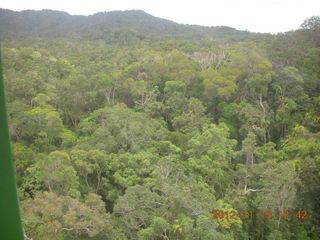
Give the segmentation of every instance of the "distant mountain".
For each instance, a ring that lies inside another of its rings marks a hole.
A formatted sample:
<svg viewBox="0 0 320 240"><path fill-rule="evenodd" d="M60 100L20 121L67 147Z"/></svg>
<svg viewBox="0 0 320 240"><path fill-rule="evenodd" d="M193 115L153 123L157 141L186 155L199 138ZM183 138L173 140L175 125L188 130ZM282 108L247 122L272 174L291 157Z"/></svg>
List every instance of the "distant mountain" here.
<svg viewBox="0 0 320 240"><path fill-rule="evenodd" d="M0 37L29 38L39 37L42 38L70 38L105 39L111 41L119 39L131 41L133 40L152 39L166 39L170 38L187 39L218 38L225 38L236 41L258 39L261 34L239 31L233 28L223 26L219 27L206 27L194 25L189 25L179 24L172 21L156 17L140 10L101 12L89 16L71 15L65 12L49 10L33 11L35 10L28 10L17 12L5 9L0 9Z"/></svg>

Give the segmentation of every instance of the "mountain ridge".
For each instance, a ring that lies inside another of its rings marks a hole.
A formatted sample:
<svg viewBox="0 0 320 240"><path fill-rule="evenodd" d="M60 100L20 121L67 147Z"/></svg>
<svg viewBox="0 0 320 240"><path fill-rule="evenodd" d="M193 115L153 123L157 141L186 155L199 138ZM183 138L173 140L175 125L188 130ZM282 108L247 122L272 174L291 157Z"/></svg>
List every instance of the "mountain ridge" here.
<svg viewBox="0 0 320 240"><path fill-rule="evenodd" d="M263 34L237 30L233 28L225 26L219 26L213 27L184 24L180 24L173 21L153 16L142 10L128 10L122 11L100 12L88 16L80 15L71 15L66 12L48 9L40 10L24 10L19 12L6 9L0 8L0 37L7 37L30 38L38 37L43 38L65 38L73 37L95 39L111 39L119 35L140 40L147 39L167 38L190 39L217 38L229 38L235 40L250 40L259 38Z"/></svg>

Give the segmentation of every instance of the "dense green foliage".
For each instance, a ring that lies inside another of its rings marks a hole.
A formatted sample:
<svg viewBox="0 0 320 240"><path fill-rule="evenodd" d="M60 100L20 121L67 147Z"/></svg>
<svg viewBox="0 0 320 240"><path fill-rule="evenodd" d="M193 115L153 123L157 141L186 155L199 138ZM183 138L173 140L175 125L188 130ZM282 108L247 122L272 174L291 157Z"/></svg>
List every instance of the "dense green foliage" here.
<svg viewBox="0 0 320 240"><path fill-rule="evenodd" d="M101 239L189 240L282 239L315 240L319 237L320 179L320 17L313 17L304 22L301 29L293 32L245 40L228 33L218 41L205 37L197 40L189 38L163 40L161 31L158 39L137 40L119 34L112 42L96 34L91 40L80 36L92 33L84 28L77 38L55 38L12 39L2 43L6 89L17 177L24 227L27 236L36 239ZM211 219L213 209L228 211L254 211L258 215L262 211L272 211L273 219L261 218ZM279 217L279 211L307 211L308 215L306 219L296 217L289 220ZM28 36L39 37L38 33L31 32ZM98 32L99 23L92 31ZM80 25L83 17L78 16ZM141 22L141 29L147 26Z"/></svg>

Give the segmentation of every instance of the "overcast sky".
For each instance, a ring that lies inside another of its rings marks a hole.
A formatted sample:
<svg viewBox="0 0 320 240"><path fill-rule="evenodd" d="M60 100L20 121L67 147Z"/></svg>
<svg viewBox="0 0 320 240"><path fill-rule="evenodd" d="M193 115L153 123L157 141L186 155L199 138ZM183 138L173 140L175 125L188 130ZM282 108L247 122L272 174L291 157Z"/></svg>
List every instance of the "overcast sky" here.
<svg viewBox="0 0 320 240"><path fill-rule="evenodd" d="M2 0L0 7L17 11L32 9L36 10L47 9L59 10L78 15L90 15L97 12L119 10L125 10L138 9L143 10L154 16L172 20L178 23L203 25L206 26L221 26L221 25L233 27L240 30L247 30L257 32L269 32L273 33L282 32L298 29L303 20L314 15L320 15L320 0L210 0L163 0L159 1L155 0L91 0L87 1L77 0Z"/></svg>

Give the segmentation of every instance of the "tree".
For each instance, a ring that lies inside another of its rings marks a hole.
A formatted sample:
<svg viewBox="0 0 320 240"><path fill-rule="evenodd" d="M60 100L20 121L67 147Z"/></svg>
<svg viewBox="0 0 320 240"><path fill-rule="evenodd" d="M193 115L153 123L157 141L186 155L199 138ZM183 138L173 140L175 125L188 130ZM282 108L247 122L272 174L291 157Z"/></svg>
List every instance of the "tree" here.
<svg viewBox="0 0 320 240"><path fill-rule="evenodd" d="M256 137L254 133L253 132L249 132L246 138L243 140L242 145L242 152L245 156L246 161L245 162L247 166L250 165L251 165L252 168L254 164L254 155L256 143Z"/></svg>
<svg viewBox="0 0 320 240"><path fill-rule="evenodd" d="M268 162L264 169L264 173L260 182L262 186L261 191L257 193L257 199L258 205L260 210L273 209L272 214L277 215L277 221L270 223L270 229L274 229L270 234L273 239L278 239L280 234L285 234L287 233L280 230L282 226L280 221L284 221L279 213L281 211L290 210L294 213L294 209L297 209L297 189L300 183L298 175L293 166L291 162L287 162L277 163L275 168L275 162Z"/></svg>
<svg viewBox="0 0 320 240"><path fill-rule="evenodd" d="M77 174L71 163L70 159L67 153L58 151L51 152L47 157L40 158L35 165L34 171L35 170L34 174L36 174L39 180L44 183L46 187L50 192L54 192L58 194L67 195L74 197L79 197L80 194L78 190L79 182Z"/></svg>
<svg viewBox="0 0 320 240"><path fill-rule="evenodd" d="M161 196L155 192L149 190L146 186L137 185L128 189L125 194L125 195L119 198L115 207L114 211L117 216L122 216L121 219L124 223L127 229L129 235L134 236L134 231L139 229L143 227L148 227L152 220L153 216L160 215L160 216L166 211L165 198Z"/></svg>
<svg viewBox="0 0 320 240"><path fill-rule="evenodd" d="M312 48L308 49L307 53L303 60L302 66L300 67L301 71L304 75L304 82L303 86L305 90L306 94L307 92L310 97L317 97L317 94L320 90L320 84L318 80L320 77L320 72L319 68L315 67L320 64L320 49L319 47L317 48Z"/></svg>
<svg viewBox="0 0 320 240"><path fill-rule="evenodd" d="M160 237L160 238L164 240L168 240L169 239L168 234L168 230L170 229L170 225L166 222L166 220L160 217L154 217L150 226L147 228L139 231L138 236L139 234L139 239L143 240L156 239Z"/></svg>
<svg viewBox="0 0 320 240"><path fill-rule="evenodd" d="M188 157L188 168L197 175L199 176L202 181L210 186L214 186L217 196L222 197L229 183L229 174L231 169L229 167L235 154L234 149L236 145L236 140L232 140L228 138L229 133L226 125L222 123L223 124L217 125L211 124L204 127L203 131L199 133L195 133L193 137L189 140L187 153Z"/></svg>
<svg viewBox="0 0 320 240"><path fill-rule="evenodd" d="M257 99L261 99L260 102L266 96L268 85L271 81L272 71L272 63L265 58L256 46L248 44L248 46L239 46L239 52L235 53L231 58L231 66L238 71L237 78L237 96L242 100L253 101Z"/></svg>
<svg viewBox="0 0 320 240"><path fill-rule="evenodd" d="M13 145L13 152L14 158L15 170L17 181L18 188L19 187L23 184L25 176L27 175L26 169L30 167L35 162L36 154L33 150L29 148L18 142Z"/></svg>
<svg viewBox="0 0 320 240"><path fill-rule="evenodd" d="M85 75L78 73L72 73L65 79L59 83L56 87L56 93L55 102L57 107L62 111L64 119L71 127L75 128L80 120L84 116L87 111L92 111L97 108L97 100L96 81L88 81Z"/></svg>
<svg viewBox="0 0 320 240"><path fill-rule="evenodd" d="M110 232L112 229L110 215L105 213L104 204L99 196L92 194L88 195L84 202L65 196L59 196L51 192L36 193L35 199L28 199L22 202L21 206L23 215L23 222L25 230L27 236L36 239L46 239L50 240L61 239L99 239L103 238L112 239Z"/></svg>
<svg viewBox="0 0 320 240"><path fill-rule="evenodd" d="M235 92L236 90L236 79L239 73L238 69L232 68L224 68L217 70L213 68L207 68L209 69L203 71L202 73L204 88L204 95L206 98L211 100L212 98L216 97L223 100L227 100L231 98Z"/></svg>
<svg viewBox="0 0 320 240"><path fill-rule="evenodd" d="M308 18L301 24L301 28L304 30L306 30L306 32L309 36L309 37L313 44L314 44L317 46L319 46L320 42L319 43L320 29L320 16L313 16L309 18Z"/></svg>
<svg viewBox="0 0 320 240"><path fill-rule="evenodd" d="M269 126L272 119L273 113L269 107L265 102L263 110L260 106L250 104L243 102L237 110L237 116L241 123L241 126L239 130L240 136L239 136L241 140L245 138L248 134L250 132L254 133L257 138L257 144L262 145L266 143L270 140Z"/></svg>
<svg viewBox="0 0 320 240"><path fill-rule="evenodd" d="M78 147L84 149L90 149L94 144L96 149L105 151L111 153L117 153L121 151L137 152L145 148L147 144L148 144L154 140L160 140L166 138L166 131L162 122L150 118L144 113L135 112L123 105L119 105L112 107L108 107L94 111L89 116L89 117L82 120L79 125L79 132L82 136L79 140Z"/></svg>
<svg viewBox="0 0 320 240"><path fill-rule="evenodd" d="M165 105L167 106L168 110L166 118L166 121L170 121L171 122L173 118L179 115L186 109L187 105L186 90L186 84L180 81L166 81L164 90L165 96Z"/></svg>
<svg viewBox="0 0 320 240"><path fill-rule="evenodd" d="M84 194L91 192L97 193L101 191L104 183L108 174L108 165L110 156L101 151L97 150L93 150L87 151L75 149L70 152L70 158L73 165L79 177L81 193Z"/></svg>
<svg viewBox="0 0 320 240"><path fill-rule="evenodd" d="M207 118L205 114L206 110L201 101L195 98L190 98L188 102L188 105L186 110L180 115L173 118L172 123L174 129L186 134L191 133L198 130L198 131L201 130L204 125L209 123L209 119Z"/></svg>
<svg viewBox="0 0 320 240"><path fill-rule="evenodd" d="M46 103L42 103L22 113L20 112L18 116L21 116L22 120L16 123L14 122L13 129L12 129L15 135L28 146L33 146L31 147L42 152L49 152L54 150L61 146L67 146L71 143L75 142L76 138L73 133L65 128L58 112L50 105Z"/></svg>

